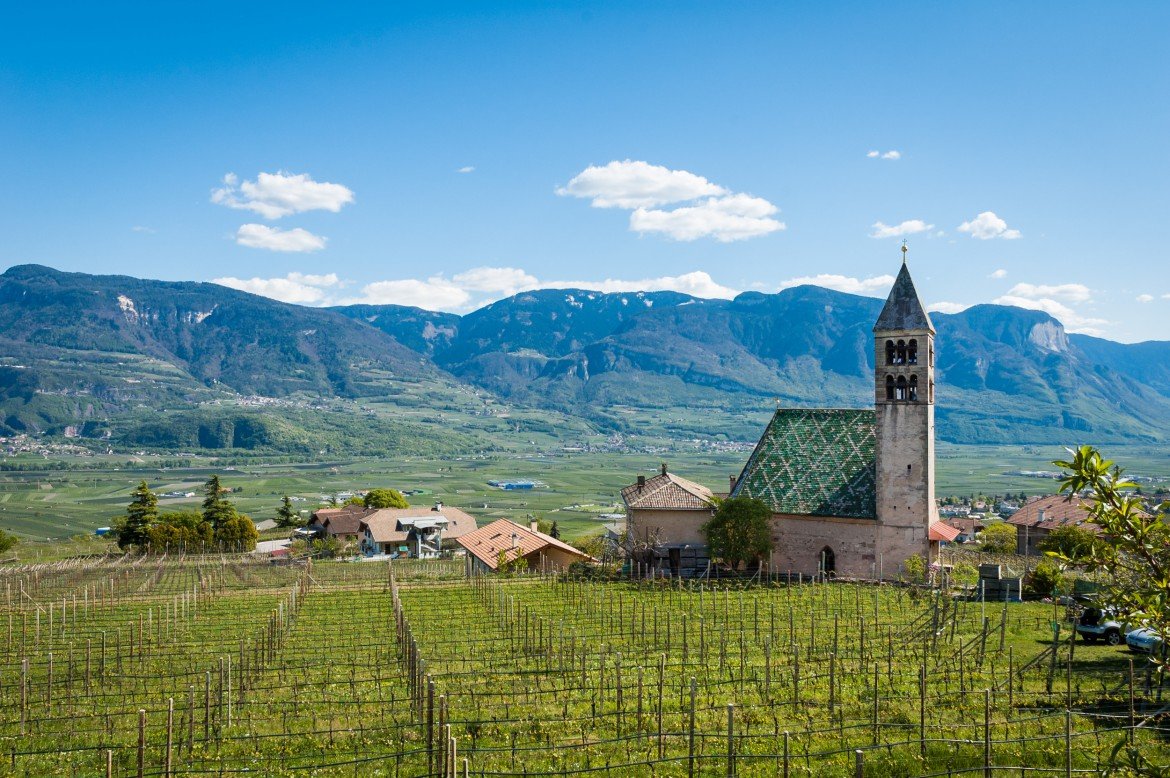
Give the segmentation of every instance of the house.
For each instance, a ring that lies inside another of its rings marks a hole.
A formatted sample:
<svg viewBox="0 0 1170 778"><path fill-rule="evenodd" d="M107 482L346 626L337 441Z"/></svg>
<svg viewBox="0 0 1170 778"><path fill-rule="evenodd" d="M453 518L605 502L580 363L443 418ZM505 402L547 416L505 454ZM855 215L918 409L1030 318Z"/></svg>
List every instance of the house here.
<svg viewBox="0 0 1170 778"><path fill-rule="evenodd" d="M983 519L967 516L954 516L941 520L951 528L959 530L954 542L963 543L974 541L985 526Z"/></svg>
<svg viewBox="0 0 1170 778"><path fill-rule="evenodd" d="M708 566L709 554L701 527L714 515L714 494L707 487L669 472L664 463L658 474L651 478L639 475L635 483L622 489L621 495L626 507L627 529L627 550L632 560L650 570L667 572L671 575L689 577L704 572Z"/></svg>
<svg viewBox="0 0 1170 778"><path fill-rule="evenodd" d="M467 550L468 573L484 573L496 571L502 558L506 563L522 558L528 569L544 571L565 570L574 562L593 562L592 557L561 541L537 530L535 521L527 528L504 519L500 519L460 536L455 542Z"/></svg>
<svg viewBox="0 0 1170 778"><path fill-rule="evenodd" d="M363 553L367 555L389 554L417 558L434 558L440 555L445 544L475 530L477 525L475 518L461 510L436 502L432 508L378 509L363 518L360 523L361 545Z"/></svg>
<svg viewBox="0 0 1170 778"><path fill-rule="evenodd" d="M363 519L375 512L376 509L368 508L358 505L349 505L344 507L319 509L312 514L311 524L321 525L329 537L335 538L341 542L357 542L361 536L360 524Z"/></svg>
<svg viewBox="0 0 1170 778"><path fill-rule="evenodd" d="M1017 553L1023 555L1038 555L1042 553L1038 548L1039 543L1055 529L1065 526L1078 526L1095 533L1100 529L1094 524L1089 522L1088 506L1079 498L1066 495L1050 495L1031 499L1005 521L1015 526L1017 533Z"/></svg>

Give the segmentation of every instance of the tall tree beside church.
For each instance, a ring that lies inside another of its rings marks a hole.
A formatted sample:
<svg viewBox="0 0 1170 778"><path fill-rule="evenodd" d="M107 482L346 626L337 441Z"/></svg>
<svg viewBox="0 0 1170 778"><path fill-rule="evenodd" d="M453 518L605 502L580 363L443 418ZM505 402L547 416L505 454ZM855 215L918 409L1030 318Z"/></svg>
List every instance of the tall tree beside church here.
<svg viewBox="0 0 1170 778"><path fill-rule="evenodd" d="M289 528L298 526L301 524L299 515L294 509L289 495L283 495L281 506L277 509L275 522L277 527L284 528Z"/></svg>
<svg viewBox="0 0 1170 778"><path fill-rule="evenodd" d="M204 520L210 524L214 530L218 530L220 525L236 515L236 510L233 504L224 498L223 494L226 490L222 487L218 475L212 475L205 484L205 497L202 504Z"/></svg>
<svg viewBox="0 0 1170 778"><path fill-rule="evenodd" d="M148 529L158 519L157 499L144 479L136 489L127 510L126 516L119 521L116 527L117 540L119 547L124 549L131 546L142 547L148 543Z"/></svg>
<svg viewBox="0 0 1170 778"><path fill-rule="evenodd" d="M715 513L701 528L713 555L733 569L737 569L743 564L760 561L772 551L773 547L770 524L772 512L768 505L757 499L745 497L735 497L722 501Z"/></svg>

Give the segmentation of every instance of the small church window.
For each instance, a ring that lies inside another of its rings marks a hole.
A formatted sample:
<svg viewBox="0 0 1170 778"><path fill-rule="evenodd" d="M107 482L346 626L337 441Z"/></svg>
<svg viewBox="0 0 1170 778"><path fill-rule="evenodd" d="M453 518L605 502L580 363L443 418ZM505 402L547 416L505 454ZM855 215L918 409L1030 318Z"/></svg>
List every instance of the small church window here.
<svg viewBox="0 0 1170 778"><path fill-rule="evenodd" d="M911 376L909 383L908 398L911 401L918 401L918 376Z"/></svg>
<svg viewBox="0 0 1170 778"><path fill-rule="evenodd" d="M918 363L917 352L917 339L911 339L908 344L907 351L907 360L908 364L914 365Z"/></svg>
<svg viewBox="0 0 1170 778"><path fill-rule="evenodd" d="M893 376L887 375L886 380L886 399L891 400L895 399L895 381Z"/></svg>
<svg viewBox="0 0 1170 778"><path fill-rule="evenodd" d="M906 360L906 346L905 341L899 340L897 343L895 360L895 364L905 364Z"/></svg>
<svg viewBox="0 0 1170 778"><path fill-rule="evenodd" d="M905 376L898 376L896 383L895 400L906 400L907 396L908 388Z"/></svg>
<svg viewBox="0 0 1170 778"><path fill-rule="evenodd" d="M895 356L895 346L893 340L888 340L886 343L886 364L890 365L894 364Z"/></svg>

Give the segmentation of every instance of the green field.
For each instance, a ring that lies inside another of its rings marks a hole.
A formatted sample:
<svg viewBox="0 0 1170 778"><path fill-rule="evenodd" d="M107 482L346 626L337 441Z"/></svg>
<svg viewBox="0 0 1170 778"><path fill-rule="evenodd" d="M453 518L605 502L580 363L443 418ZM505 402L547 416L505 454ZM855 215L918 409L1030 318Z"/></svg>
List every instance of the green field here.
<svg viewBox="0 0 1170 778"><path fill-rule="evenodd" d="M0 472L0 528L33 540L59 539L92 532L96 527L108 525L123 511L133 488L144 478L155 492L197 491L209 475L219 472L226 487L240 489L231 498L257 521L272 517L283 494L301 498L296 507L307 511L321 505L323 495L381 486L422 492L409 498L416 504L429 504L436 500L467 509L481 521L504 517L522 520L529 514L556 521L568 539L598 533L597 513L620 504L619 489L667 461L671 470L718 490L727 490L728 476L741 469L749 453L681 451L657 454L621 454L595 453L544 455L499 454L439 459L413 457L325 461L307 464L238 461L234 464L205 458L178 460L157 455L82 457L57 460L65 469L49 469L47 461L30 457L9 457L0 462L45 469ZM1016 470L1054 470L1050 462L1064 453L1060 447L953 446L938 445L938 496L1027 492L1031 494L1051 493L1057 488L1054 480L1003 475ZM1170 479L1170 455L1156 448L1119 447L1108 452L1135 473ZM490 479L533 478L548 486L530 491L507 492L487 486ZM197 508L200 497L160 500L160 510ZM39 551L31 542L21 551L26 557Z"/></svg>
<svg viewBox="0 0 1170 778"><path fill-rule="evenodd" d="M989 766L1038 776L1100 770L1115 743L1130 736L1147 758L1170 757L1156 706L1143 659L1133 674L1122 649L1052 641L1053 606L964 602L890 586L817 585L736 587L589 582L548 577L465 579L461 562L319 563L310 568L271 566L241 557L70 561L0 569L0 648L0 775L103 775L156 775L171 774L470 775L854 775L859 757L865 776L898 776L976 773Z"/></svg>

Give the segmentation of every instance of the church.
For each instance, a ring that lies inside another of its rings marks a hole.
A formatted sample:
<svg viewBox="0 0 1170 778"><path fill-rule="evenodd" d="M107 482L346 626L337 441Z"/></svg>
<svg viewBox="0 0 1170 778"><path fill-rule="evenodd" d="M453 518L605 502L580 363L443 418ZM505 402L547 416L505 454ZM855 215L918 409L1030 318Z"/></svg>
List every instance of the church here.
<svg viewBox="0 0 1170 778"><path fill-rule="evenodd" d="M957 531L938 520L935 498L935 329L917 293L904 257L902 266L874 327L874 409L777 408L741 473L731 483L730 496L757 498L772 508L774 551L769 565L772 571L860 578L895 578L906 559L917 554L934 562L939 542L953 540ZM668 563L672 574L696 574L685 562L685 548L697 562L707 556L698 521L678 522L680 510L696 511L696 486L666 473L623 489L631 539L658 538L662 547L656 556ZM677 492L680 505L671 504L672 493Z"/></svg>

